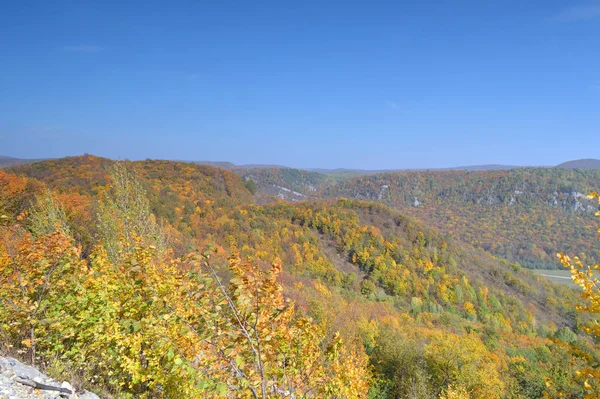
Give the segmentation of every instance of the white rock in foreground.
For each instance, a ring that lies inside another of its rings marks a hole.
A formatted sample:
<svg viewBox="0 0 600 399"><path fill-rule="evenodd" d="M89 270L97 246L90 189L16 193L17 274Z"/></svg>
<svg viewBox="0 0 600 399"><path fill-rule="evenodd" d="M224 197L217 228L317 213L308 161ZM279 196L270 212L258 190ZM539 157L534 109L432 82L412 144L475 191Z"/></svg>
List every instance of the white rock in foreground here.
<svg viewBox="0 0 600 399"><path fill-rule="evenodd" d="M100 399L96 394L86 391L77 394L68 382L61 383L46 376L33 367L22 363L14 358L6 357L8 358L0 357L0 399L56 399L60 398L75 399Z"/></svg>

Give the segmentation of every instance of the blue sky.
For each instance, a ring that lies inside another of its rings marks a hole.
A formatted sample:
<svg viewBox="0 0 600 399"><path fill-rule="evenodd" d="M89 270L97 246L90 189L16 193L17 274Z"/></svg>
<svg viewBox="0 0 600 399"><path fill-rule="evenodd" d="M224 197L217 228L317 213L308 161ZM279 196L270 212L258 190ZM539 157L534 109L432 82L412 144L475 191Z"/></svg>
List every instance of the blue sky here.
<svg viewBox="0 0 600 399"><path fill-rule="evenodd" d="M203 160L289 165L294 167L417 168L496 163L524 165L550 165L577 158L600 157L600 0L574 1L539 0L409 1L289 1L89 1L3 1L0 17L0 155L23 157L56 157L89 153L113 158Z"/></svg>

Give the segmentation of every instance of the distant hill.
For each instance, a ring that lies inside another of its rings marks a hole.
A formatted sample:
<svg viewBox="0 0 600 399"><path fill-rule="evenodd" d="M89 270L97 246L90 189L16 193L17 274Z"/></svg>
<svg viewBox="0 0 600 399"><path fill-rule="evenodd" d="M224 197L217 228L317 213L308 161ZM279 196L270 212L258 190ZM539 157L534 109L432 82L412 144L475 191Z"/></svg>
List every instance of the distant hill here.
<svg viewBox="0 0 600 399"><path fill-rule="evenodd" d="M335 168L331 169L325 168L294 168L283 165L259 164L245 164L239 165L226 161L181 161L188 162L239 171L246 171L250 169L279 169L298 170L318 173L339 179L344 178L396 172L417 171L454 170L478 171L493 170L508 170L522 167L523 166L492 164L476 165L472 165L443 168L415 168L393 169L367 169Z"/></svg>
<svg viewBox="0 0 600 399"><path fill-rule="evenodd" d="M314 196L316 192L334 182L332 179L324 174L300 169L284 168L247 168L237 167L231 170L240 176L246 181L253 180L259 192L268 196L277 197L284 200L293 202L307 199Z"/></svg>
<svg viewBox="0 0 600 399"><path fill-rule="evenodd" d="M226 169L230 169L236 166L233 163L225 161L191 161L191 164L192 163L200 165L205 165L222 168ZM183 162L190 162L190 161L180 161Z"/></svg>
<svg viewBox="0 0 600 399"><path fill-rule="evenodd" d="M45 159L25 159L17 158L6 156L0 156L0 168L4 168L31 163L44 160Z"/></svg>
<svg viewBox="0 0 600 399"><path fill-rule="evenodd" d="M467 166L455 167L440 169L438 170L456 170L477 171L503 170L509 170L523 167L521 166L509 165L489 164L485 165L475 165Z"/></svg>
<svg viewBox="0 0 600 399"><path fill-rule="evenodd" d="M413 168L401 169L363 170L365 169L352 169L338 168L334 169L312 168L306 168L306 170L323 174L333 177L353 177L371 175L385 173L416 171L433 171L456 170L476 171L499 170L509 170L522 167L523 166L491 164L486 164L484 165L474 165L443 168L427 168L417 169Z"/></svg>
<svg viewBox="0 0 600 399"><path fill-rule="evenodd" d="M280 165L258 164L251 164L237 165L231 162L225 161L191 161L192 163L202 165L207 165L227 169L268 169L266 168L273 169L285 169L289 167ZM181 161L184 162L190 162L190 161Z"/></svg>
<svg viewBox="0 0 600 399"><path fill-rule="evenodd" d="M435 171L454 170L477 171L509 170L513 169L528 167L540 167L544 168L547 166L531 166L513 165L493 164L471 165L441 168L409 168L387 169L366 169L344 168L295 168L283 165L267 164L237 164L227 161L210 161L202 160L198 161L180 160L172 160L175 162L183 162L216 167L230 170L267 169L294 169L320 173L332 177L341 178L362 176L386 173L414 171ZM579 159L565 162L553 167L564 169L596 169L600 168L600 159ZM0 155L0 168L8 167L53 159L54 158L41 158L35 159L19 158Z"/></svg>
<svg viewBox="0 0 600 399"><path fill-rule="evenodd" d="M467 171L487 171L510 170L520 168L528 168L532 167L543 168L552 168L552 166L547 166L535 165L531 166L515 165L493 164L470 165L440 168L410 168L388 169L365 169L343 168L293 168L283 165L257 164L237 165L233 163L225 161L192 161L192 163L207 165L228 169L296 169L319 173L332 177L341 178L363 176L385 173L416 171L439 171L454 170L458 171L462 170ZM595 169L600 168L600 159L581 159L565 162L554 167L565 169L573 169L577 168L586 169Z"/></svg>
<svg viewBox="0 0 600 399"><path fill-rule="evenodd" d="M600 159L578 159L580 160L575 160L562 163L556 166L556 168L567 169L600 169Z"/></svg>
<svg viewBox="0 0 600 399"><path fill-rule="evenodd" d="M327 175L334 177L351 177L367 175L390 172L398 171L400 170L393 170L389 169L385 170L373 170L355 169L337 168L333 169L315 168L306 168L302 170L310 171Z"/></svg>

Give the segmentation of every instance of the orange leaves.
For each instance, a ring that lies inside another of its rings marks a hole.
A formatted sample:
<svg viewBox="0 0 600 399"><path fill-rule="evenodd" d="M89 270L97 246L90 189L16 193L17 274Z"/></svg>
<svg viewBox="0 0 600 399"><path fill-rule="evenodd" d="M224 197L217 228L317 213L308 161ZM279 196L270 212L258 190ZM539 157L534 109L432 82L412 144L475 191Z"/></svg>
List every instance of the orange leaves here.
<svg viewBox="0 0 600 399"><path fill-rule="evenodd" d="M81 263L79 250L73 246L72 240L61 233L54 233L42 236L34 241L29 234L23 234L13 228L4 232L4 239L5 247L12 238L13 242L12 247L6 248L6 256L0 256L0 319L4 328L10 335L12 342L17 342L29 350L31 354L31 360L34 364L36 360L37 335L47 322L48 315L46 311L56 297L61 295L67 287L67 282L72 273L79 270L73 267Z"/></svg>
<svg viewBox="0 0 600 399"><path fill-rule="evenodd" d="M24 211L37 193L41 191L42 185L38 181L10 174L0 170L0 216L2 219L0 223L13 222Z"/></svg>
<svg viewBox="0 0 600 399"><path fill-rule="evenodd" d="M28 184L30 184L30 180L26 178L7 173L0 169L0 192L5 199L13 198L17 197L21 195L26 191Z"/></svg>

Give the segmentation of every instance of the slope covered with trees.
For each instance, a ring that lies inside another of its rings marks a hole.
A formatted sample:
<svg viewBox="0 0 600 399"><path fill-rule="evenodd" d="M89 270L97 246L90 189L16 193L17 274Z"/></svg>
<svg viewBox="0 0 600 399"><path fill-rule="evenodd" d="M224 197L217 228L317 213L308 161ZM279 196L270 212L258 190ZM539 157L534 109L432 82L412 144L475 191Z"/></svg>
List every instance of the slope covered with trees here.
<svg viewBox="0 0 600 399"><path fill-rule="evenodd" d="M447 171L390 173L344 180L335 185L327 186L320 194L325 197L349 197L382 202L415 217L445 233L495 254L533 268L558 267L554 254L557 250L573 253L593 254L593 214L598 206L584 196L600 184L600 170L533 169L525 168L505 171L466 172L460 171Z"/></svg>
<svg viewBox="0 0 600 399"><path fill-rule="evenodd" d="M574 290L554 285L513 263L501 260L380 204L345 199L256 205L243 178L212 167L162 161L114 162L100 158L85 156L23 166L0 175L0 207L3 213L1 299L4 304L2 342L50 365L60 355L71 367L96 378L96 384L120 396L185 397L200 392L233 397L284 397L288 386L308 397L367 397L420 397L468 397L475 398L552 396L562 391L576 397L584 392L583 384L572 374L583 360L571 363L571 346L595 358L594 343L580 333L588 318L573 311L579 300ZM27 284L15 292L18 276L27 276ZM264 358L255 351L259 342L265 347ZM98 358L98 348L110 348Z"/></svg>
<svg viewBox="0 0 600 399"><path fill-rule="evenodd" d="M264 194L289 201L295 201L304 200L315 195L319 189L331 183L333 179L320 173L290 168L236 168L232 170L238 174L248 182L253 184L258 192Z"/></svg>
<svg viewBox="0 0 600 399"><path fill-rule="evenodd" d="M295 306L284 299L279 278L281 267L275 262L269 270L263 270L232 255L224 266L212 262L210 250L176 258L169 248L163 227L157 223L141 185L120 163L113 167L109 185L95 207L98 229L91 255L85 256L71 233L71 224L67 218L69 203L62 204L51 191L35 198L29 212L21 212L18 206L4 205L0 233L0 319L2 326L0 341L3 350L17 350L28 355L32 363L40 362L73 370L119 397L221 397L258 398L296 396L360 398L366 396L370 378L363 349L345 346L338 334L328 335L310 318L295 316ZM23 178L10 178L2 174L2 199L9 193L20 193L30 180ZM50 202L52 206L40 207L35 204ZM46 220L41 226L33 220Z"/></svg>
<svg viewBox="0 0 600 399"><path fill-rule="evenodd" d="M183 237L193 236L193 226L203 223L202 218L204 214L220 213L224 210L242 204L249 204L253 202L252 194L243 180L229 171L208 166L182 162L145 160L136 162L122 162L140 183L149 201L151 211L161 223L166 223L167 233L172 239L172 244L179 254L192 248L192 243ZM66 202L89 201L91 206L94 198L102 197L106 191L110 180L110 171L115 162L106 158L84 155L40 162L8 169L9 173L42 181ZM94 234L92 221L90 218L84 226ZM84 253L90 249L85 246ZM88 216L92 217L92 212L88 212Z"/></svg>
<svg viewBox="0 0 600 399"><path fill-rule="evenodd" d="M593 254L592 214L598 207L584 196L600 184L600 173L598 169L559 168L518 168L511 170L493 170L471 171L461 170L415 171L380 173L357 176L328 176L321 173L285 168L264 169L258 168L233 170L247 181L257 193L256 200L265 204L270 196L292 202L310 199L335 198L341 197L382 202L460 239L494 254L520 263L527 268L555 268L560 267L554 256L556 250L582 254Z"/></svg>

